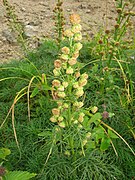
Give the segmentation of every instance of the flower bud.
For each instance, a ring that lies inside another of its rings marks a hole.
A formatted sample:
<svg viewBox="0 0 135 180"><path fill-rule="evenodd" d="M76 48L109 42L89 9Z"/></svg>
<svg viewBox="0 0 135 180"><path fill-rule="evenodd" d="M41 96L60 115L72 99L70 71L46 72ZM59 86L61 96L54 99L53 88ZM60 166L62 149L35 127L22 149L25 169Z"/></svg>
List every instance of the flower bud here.
<svg viewBox="0 0 135 180"><path fill-rule="evenodd" d="M64 31L64 36L68 37L69 38L73 37L74 34L73 33L70 29L68 29Z"/></svg>
<svg viewBox="0 0 135 180"><path fill-rule="evenodd" d="M80 30L81 31L82 30L82 26L79 24L75 25L72 27L72 32L75 33L80 33L81 36Z"/></svg>
<svg viewBox="0 0 135 180"><path fill-rule="evenodd" d="M53 70L54 76L60 76L60 69L55 69Z"/></svg>
<svg viewBox="0 0 135 180"><path fill-rule="evenodd" d="M70 57L66 54L62 54L60 57L63 61L67 61L69 58Z"/></svg>
<svg viewBox="0 0 135 180"><path fill-rule="evenodd" d="M63 153L67 156L70 156L70 154L71 156L70 151L66 150L68 151L66 151Z"/></svg>
<svg viewBox="0 0 135 180"><path fill-rule="evenodd" d="M78 88L75 94L78 98L79 97L83 96L84 92L83 89Z"/></svg>
<svg viewBox="0 0 135 180"><path fill-rule="evenodd" d="M57 124L62 128L65 128L66 126L65 122L63 121Z"/></svg>
<svg viewBox="0 0 135 180"><path fill-rule="evenodd" d="M70 53L70 49L67 47L63 47L61 50L63 54L68 55Z"/></svg>
<svg viewBox="0 0 135 180"><path fill-rule="evenodd" d="M82 145L85 146L87 143L88 142L86 138L85 140L82 141Z"/></svg>
<svg viewBox="0 0 135 180"><path fill-rule="evenodd" d="M54 80L53 79L52 84L54 87L59 87L61 83L60 82L59 80Z"/></svg>
<svg viewBox="0 0 135 180"><path fill-rule="evenodd" d="M68 69L67 67L66 74L73 74L74 70L73 72L73 68L69 67Z"/></svg>
<svg viewBox="0 0 135 180"><path fill-rule="evenodd" d="M75 51L77 51L81 50L82 46L83 45L79 42L77 43L75 43L74 46Z"/></svg>
<svg viewBox="0 0 135 180"><path fill-rule="evenodd" d="M60 114L60 110L56 108L53 108L52 111L53 115L59 115Z"/></svg>
<svg viewBox="0 0 135 180"><path fill-rule="evenodd" d="M61 122L65 119L61 116L58 117L58 122Z"/></svg>
<svg viewBox="0 0 135 180"><path fill-rule="evenodd" d="M65 92L58 92L58 97L61 98L65 98L66 95Z"/></svg>
<svg viewBox="0 0 135 180"><path fill-rule="evenodd" d="M74 40L75 41L81 41L82 39L82 34L81 33L77 33L76 35L75 33Z"/></svg>
<svg viewBox="0 0 135 180"><path fill-rule="evenodd" d="M63 88L67 88L68 84L69 83L65 81L63 83L62 81L62 85L65 87Z"/></svg>
<svg viewBox="0 0 135 180"><path fill-rule="evenodd" d="M88 74L87 73L83 73L81 76L81 78L88 79Z"/></svg>
<svg viewBox="0 0 135 180"><path fill-rule="evenodd" d="M50 119L50 121L54 123L57 122L57 118L54 116L53 115Z"/></svg>
<svg viewBox="0 0 135 180"><path fill-rule="evenodd" d="M78 61L74 58L72 58L68 61L69 65L71 65L72 66L76 64L77 62Z"/></svg>
<svg viewBox="0 0 135 180"><path fill-rule="evenodd" d="M64 86L61 85L58 87L58 91L64 91Z"/></svg>
<svg viewBox="0 0 135 180"><path fill-rule="evenodd" d="M68 109L69 105L66 103L64 103L63 106L64 109Z"/></svg>
<svg viewBox="0 0 135 180"><path fill-rule="evenodd" d="M86 137L88 140L91 136L91 133L89 131L86 135Z"/></svg>
<svg viewBox="0 0 135 180"><path fill-rule="evenodd" d="M54 67L56 68L60 68L62 63L61 60L55 60L54 63Z"/></svg>
<svg viewBox="0 0 135 180"><path fill-rule="evenodd" d="M78 82L74 82L76 83L73 83L73 87L76 89L80 87L79 86Z"/></svg>
<svg viewBox="0 0 135 180"><path fill-rule="evenodd" d="M78 14L74 14L70 16L70 22L73 24L79 24L81 20L79 15Z"/></svg>
<svg viewBox="0 0 135 180"><path fill-rule="evenodd" d="M77 78L80 77L80 72L79 71L75 73L75 77Z"/></svg>
<svg viewBox="0 0 135 180"><path fill-rule="evenodd" d="M91 110L93 114L97 112L98 111L98 107L95 106L91 108Z"/></svg>
<svg viewBox="0 0 135 180"><path fill-rule="evenodd" d="M87 84L87 80L86 79L83 79L79 80L79 86L82 87L86 85Z"/></svg>

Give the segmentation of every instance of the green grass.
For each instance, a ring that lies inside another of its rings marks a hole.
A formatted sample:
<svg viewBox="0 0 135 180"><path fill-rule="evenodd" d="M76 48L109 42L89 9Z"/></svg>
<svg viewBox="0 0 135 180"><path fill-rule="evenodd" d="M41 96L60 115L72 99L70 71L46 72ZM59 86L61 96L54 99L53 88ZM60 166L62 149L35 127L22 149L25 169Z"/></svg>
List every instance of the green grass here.
<svg viewBox="0 0 135 180"><path fill-rule="evenodd" d="M8 148L11 150L11 155L9 155L8 160L5 164L8 169L13 170L26 170L39 174L35 179L40 180L96 180L114 179L121 180L128 180L135 176L134 170L135 168L135 159L134 157L125 144L118 139L114 141L114 144L118 153L118 157L117 158L111 146L106 153L102 153L97 150L87 152L85 157L77 159L74 163L71 159L59 153L57 147L54 147L54 151L51 156L46 166L44 166L47 157L50 149L50 140L51 138L49 133L53 126L49 124L49 119L51 116L51 109L56 105L45 94L45 92L41 89L38 95L30 99L31 119L29 122L28 118L27 111L27 99L26 95L19 100L15 106L15 126L21 153L21 158L15 140L11 120L11 114L0 132L1 137L0 142L0 146ZM40 74L45 73L48 79L49 85L52 79L53 61L57 58L58 50L56 44L50 40L46 40L36 51L29 53L27 58L32 62L30 63L24 59L7 64L1 65L0 72L1 79L7 77L20 77L11 79L0 82L0 125L6 116L15 96L23 87L27 86L31 78ZM121 106L116 90L105 93L100 93L101 84L97 77L101 77L102 74L99 63L93 64L93 63L84 67L81 71L89 73L89 82L86 88L86 96L85 107L93 106L97 105L101 114L104 110L102 105L106 104L107 109L106 110L115 114L113 118L105 120L105 122L116 130L120 134L124 137L126 141L130 144L133 149L135 148L133 135L130 129L135 126L134 116L135 112L134 109L135 105L133 101L132 106ZM92 57L89 48L91 43L85 43L80 56L79 61L86 64L91 62L97 57ZM129 67L131 72L131 77L133 81L135 77L134 67L135 69L135 60L133 60ZM120 80L116 81L116 85L120 87L124 84ZM39 133L46 131L46 138L39 136ZM134 54L133 49L129 56L129 57ZM33 67L33 62L38 71ZM117 79L117 74L114 75Z"/></svg>

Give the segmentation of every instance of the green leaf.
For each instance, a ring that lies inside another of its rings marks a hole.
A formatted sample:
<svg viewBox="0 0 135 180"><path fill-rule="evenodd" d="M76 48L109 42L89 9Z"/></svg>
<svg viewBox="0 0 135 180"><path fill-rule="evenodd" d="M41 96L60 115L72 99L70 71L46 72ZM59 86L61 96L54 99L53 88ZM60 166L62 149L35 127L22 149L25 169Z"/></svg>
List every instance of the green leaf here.
<svg viewBox="0 0 135 180"><path fill-rule="evenodd" d="M36 96L39 92L39 91L38 87L35 87L30 96L30 98L32 98Z"/></svg>
<svg viewBox="0 0 135 180"><path fill-rule="evenodd" d="M100 148L101 151L103 151L107 150L110 144L111 139L106 137L104 137L103 139L102 137Z"/></svg>
<svg viewBox="0 0 135 180"><path fill-rule="evenodd" d="M96 138L96 142L98 142L98 140L104 138L105 135L104 130L101 126L94 128L94 133Z"/></svg>
<svg viewBox="0 0 135 180"><path fill-rule="evenodd" d="M8 172L3 178L3 180L28 180L36 176L36 174L34 173L30 173L26 171L10 171L12 172Z"/></svg>
<svg viewBox="0 0 135 180"><path fill-rule="evenodd" d="M4 158L12 152L8 149L6 148L5 148L0 148L0 158L2 159L6 159Z"/></svg>
<svg viewBox="0 0 135 180"><path fill-rule="evenodd" d="M90 123L94 122L96 125L100 122L97 121L100 120L102 118L101 113L99 113L99 112L95 114L91 117L90 122Z"/></svg>
<svg viewBox="0 0 135 180"><path fill-rule="evenodd" d="M118 136L109 129L108 130L108 134L110 138L114 138L115 139L120 138Z"/></svg>

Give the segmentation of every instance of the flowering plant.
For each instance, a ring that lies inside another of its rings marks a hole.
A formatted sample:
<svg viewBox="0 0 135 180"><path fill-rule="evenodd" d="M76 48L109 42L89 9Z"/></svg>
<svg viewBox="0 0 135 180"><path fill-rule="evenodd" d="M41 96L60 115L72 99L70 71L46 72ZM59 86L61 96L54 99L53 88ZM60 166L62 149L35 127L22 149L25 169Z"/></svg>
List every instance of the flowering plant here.
<svg viewBox="0 0 135 180"><path fill-rule="evenodd" d="M52 115L50 121L55 124L55 132L58 136L57 135L58 139L55 139L55 143L59 143L62 148L61 151L64 151L65 155L69 156L73 154L74 160L75 160L79 153L85 155L85 151L88 149L92 149L98 147L102 150L106 150L111 142L112 142L110 138L117 138L117 136L110 131L107 132L100 124L100 118L102 118L101 114L97 113L98 107L93 107L88 110L84 109L84 87L87 83L88 79L88 73L81 73L81 67L78 61L79 53L82 47L81 40L82 38L80 20L81 22L79 15L74 14L70 16L71 28L64 31L64 36L68 42L68 46L62 47L61 52L58 59L54 61L54 69L53 71L54 75L54 79L52 82L52 94L53 98L56 102L57 106L52 109ZM107 138L106 134L110 134Z"/></svg>

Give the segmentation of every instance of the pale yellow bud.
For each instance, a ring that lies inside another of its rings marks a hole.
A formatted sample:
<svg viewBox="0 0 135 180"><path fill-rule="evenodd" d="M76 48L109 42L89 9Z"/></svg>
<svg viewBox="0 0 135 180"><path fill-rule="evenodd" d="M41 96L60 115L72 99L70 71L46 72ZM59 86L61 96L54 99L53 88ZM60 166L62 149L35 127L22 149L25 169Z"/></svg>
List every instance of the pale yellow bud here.
<svg viewBox="0 0 135 180"><path fill-rule="evenodd" d="M80 33L81 29L82 31L82 26L79 24L75 25L72 27L72 32L75 33Z"/></svg>
<svg viewBox="0 0 135 180"><path fill-rule="evenodd" d="M53 115L59 115L60 114L60 110L56 108L53 108L52 111Z"/></svg>
<svg viewBox="0 0 135 180"><path fill-rule="evenodd" d="M63 108L68 109L69 105L66 103L64 103Z"/></svg>
<svg viewBox="0 0 135 180"><path fill-rule="evenodd" d="M81 33L77 33L76 35L75 33L74 40L75 41L81 41L82 39L82 34Z"/></svg>
<svg viewBox="0 0 135 180"><path fill-rule="evenodd" d="M61 50L63 54L69 55L68 54L70 53L70 49L67 47L63 47Z"/></svg>
<svg viewBox="0 0 135 180"><path fill-rule="evenodd" d="M71 65L72 66L76 64L77 62L78 61L74 58L72 58L68 61L69 65Z"/></svg>
<svg viewBox="0 0 135 180"><path fill-rule="evenodd" d="M66 74L73 74L74 71L73 68L69 67L68 69L67 67Z"/></svg>
<svg viewBox="0 0 135 180"><path fill-rule="evenodd" d="M64 81L63 83L62 81L62 85L64 86L65 89L68 85L68 82Z"/></svg>
<svg viewBox="0 0 135 180"><path fill-rule="evenodd" d="M58 117L58 122L61 122L65 119L61 116Z"/></svg>
<svg viewBox="0 0 135 180"><path fill-rule="evenodd" d="M64 36L68 37L69 38L73 37L74 34L73 33L70 29L68 29L64 31Z"/></svg>
<svg viewBox="0 0 135 180"><path fill-rule="evenodd" d="M57 118L54 116L53 115L50 119L50 121L55 123L56 121L57 123Z"/></svg>
<svg viewBox="0 0 135 180"><path fill-rule="evenodd" d="M89 139L90 139L91 135L91 133L89 132L86 134L86 138Z"/></svg>
<svg viewBox="0 0 135 180"><path fill-rule="evenodd" d="M83 79L79 80L79 86L83 87L84 86L87 84L87 80L86 79Z"/></svg>
<svg viewBox="0 0 135 180"><path fill-rule="evenodd" d="M88 79L88 74L84 73L81 75L81 78Z"/></svg>
<svg viewBox="0 0 135 180"><path fill-rule="evenodd" d="M75 43L74 47L75 51L77 51L81 50L82 46L83 45L79 42L77 43Z"/></svg>
<svg viewBox="0 0 135 180"><path fill-rule="evenodd" d="M79 97L83 96L84 92L83 89L79 88L78 88L75 94L78 98Z"/></svg>
<svg viewBox="0 0 135 180"><path fill-rule="evenodd" d="M80 72L76 72L75 75L76 78L80 77Z"/></svg>
<svg viewBox="0 0 135 180"><path fill-rule="evenodd" d="M58 92L58 97L63 98L65 98L66 95L65 92Z"/></svg>
<svg viewBox="0 0 135 180"><path fill-rule="evenodd" d="M66 151L63 153L67 156L70 156L70 154L71 156L70 151L66 150L68 151Z"/></svg>
<svg viewBox="0 0 135 180"><path fill-rule="evenodd" d="M78 108L80 108L85 104L83 102L78 102Z"/></svg>
<svg viewBox="0 0 135 180"><path fill-rule="evenodd" d="M62 63L61 60L55 60L54 63L55 68L60 68Z"/></svg>
<svg viewBox="0 0 135 180"><path fill-rule="evenodd" d="M63 54L59 57L64 61L67 61L69 58L69 56L65 54Z"/></svg>
<svg viewBox="0 0 135 180"><path fill-rule="evenodd" d="M76 51L72 56L72 57L77 59L79 56L79 51Z"/></svg>
<svg viewBox="0 0 135 180"><path fill-rule="evenodd" d="M79 88L79 86L78 82L74 82L76 83L73 83L73 87L76 89L77 88Z"/></svg>
<svg viewBox="0 0 135 180"><path fill-rule="evenodd" d="M64 86L60 85L58 88L59 91L64 91Z"/></svg>
<svg viewBox="0 0 135 180"><path fill-rule="evenodd" d="M82 141L82 145L85 146L87 143L88 142L86 138L85 140Z"/></svg>
<svg viewBox="0 0 135 180"><path fill-rule="evenodd" d="M58 77L59 75L60 77L60 69L55 69L53 70L54 76Z"/></svg>
<svg viewBox="0 0 135 180"><path fill-rule="evenodd" d="M96 113L98 111L98 107L95 106L91 108L92 113Z"/></svg>
<svg viewBox="0 0 135 180"><path fill-rule="evenodd" d="M63 121L57 124L62 128L65 128L66 126L65 122Z"/></svg>
<svg viewBox="0 0 135 180"><path fill-rule="evenodd" d="M60 82L59 80L53 80L52 83L53 86L58 87L59 87L61 83Z"/></svg>
<svg viewBox="0 0 135 180"><path fill-rule="evenodd" d="M73 24L79 24L81 20L79 15L77 14L72 14L70 17L70 22Z"/></svg>

